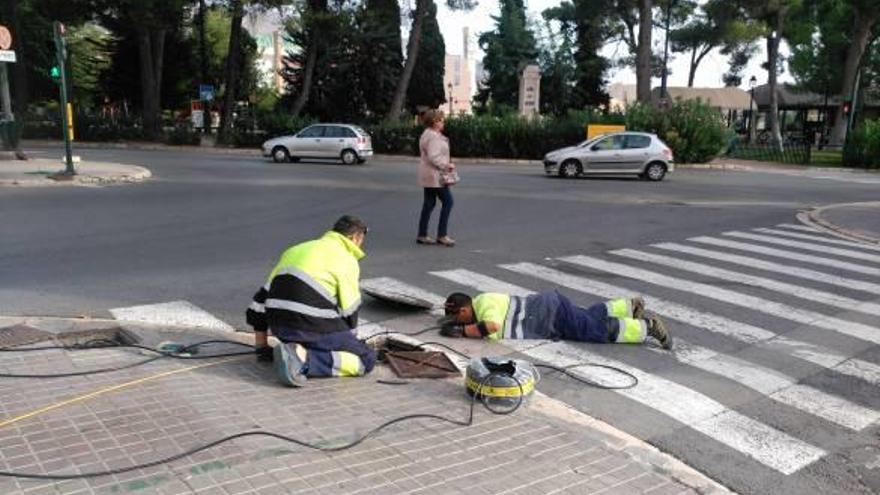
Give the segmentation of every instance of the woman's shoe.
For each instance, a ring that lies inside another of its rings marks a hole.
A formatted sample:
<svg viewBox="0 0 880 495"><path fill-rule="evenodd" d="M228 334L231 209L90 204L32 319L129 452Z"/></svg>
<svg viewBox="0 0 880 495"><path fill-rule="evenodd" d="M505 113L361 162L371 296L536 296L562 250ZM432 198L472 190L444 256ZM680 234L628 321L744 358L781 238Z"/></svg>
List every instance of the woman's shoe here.
<svg viewBox="0 0 880 495"><path fill-rule="evenodd" d="M448 236L444 236L437 239L437 243L447 247L454 247L456 241Z"/></svg>
<svg viewBox="0 0 880 495"><path fill-rule="evenodd" d="M425 237L417 237L416 242L417 244L428 245L432 245L437 243L438 242L434 239L428 236L423 236Z"/></svg>

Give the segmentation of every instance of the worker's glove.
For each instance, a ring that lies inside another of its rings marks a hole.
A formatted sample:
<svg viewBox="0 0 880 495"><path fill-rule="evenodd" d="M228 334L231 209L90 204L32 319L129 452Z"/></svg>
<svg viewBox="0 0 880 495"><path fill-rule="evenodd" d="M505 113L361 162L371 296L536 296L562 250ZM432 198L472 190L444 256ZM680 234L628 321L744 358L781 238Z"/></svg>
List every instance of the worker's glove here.
<svg viewBox="0 0 880 495"><path fill-rule="evenodd" d="M461 324L451 323L447 323L442 325L439 333L441 336L453 338L460 338L464 336L465 329L465 325Z"/></svg>

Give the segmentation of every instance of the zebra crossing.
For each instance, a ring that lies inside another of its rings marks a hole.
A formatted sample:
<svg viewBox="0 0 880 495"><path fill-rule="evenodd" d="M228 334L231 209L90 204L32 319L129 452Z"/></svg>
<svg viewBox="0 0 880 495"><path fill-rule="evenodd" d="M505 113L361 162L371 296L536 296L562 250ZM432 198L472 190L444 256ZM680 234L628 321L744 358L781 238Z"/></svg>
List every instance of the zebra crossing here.
<svg viewBox="0 0 880 495"><path fill-rule="evenodd" d="M780 474L789 476L828 456L838 447L808 430L786 428L788 422L750 416L749 409L727 404L727 392L700 390L674 378L701 372L735 388L747 389L771 404L772 410L794 412L831 433L864 434L880 426L880 402L847 392L853 382L880 398L880 363L865 354L880 342L880 248L838 239L804 225L781 224L644 246L612 250L598 255L573 254L536 263L527 261L473 269L461 267L427 272L429 277L448 289L527 295L549 286L565 289L589 301L641 294L650 310L667 319L676 336L676 348L672 354L655 346L599 346L569 342L525 343L521 341L503 342L530 357L579 370L577 364L587 362L610 365L632 372L641 381L636 388L610 392L670 418ZM620 381L618 376L589 368L589 378L609 385ZM755 353L778 357L790 365L777 367L765 359L753 358ZM398 290L409 282L394 279ZM657 367L658 359L670 363L667 368ZM827 375L824 380L809 380L817 374ZM411 285L424 295L426 286ZM848 386L833 386L843 380Z"/></svg>

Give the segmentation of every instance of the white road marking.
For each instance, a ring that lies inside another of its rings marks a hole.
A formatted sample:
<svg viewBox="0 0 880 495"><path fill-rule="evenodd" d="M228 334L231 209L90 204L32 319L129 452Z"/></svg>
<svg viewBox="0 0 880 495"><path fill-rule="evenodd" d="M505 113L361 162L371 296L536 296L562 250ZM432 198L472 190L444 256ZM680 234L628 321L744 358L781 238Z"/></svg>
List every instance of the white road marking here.
<svg viewBox="0 0 880 495"><path fill-rule="evenodd" d="M622 249L609 252L612 254L636 260L649 262L724 280L736 282L786 294L803 299L841 308L850 311L856 311L875 316L880 316L880 305L810 288L746 274L672 257L630 249Z"/></svg>
<svg viewBox="0 0 880 495"><path fill-rule="evenodd" d="M791 355L837 372L864 380L873 385L880 385L880 366L860 359L854 359L827 348L781 336L757 327L651 296L643 295L647 308L661 316L671 318L701 329L717 333L736 340L752 344L758 344L769 349ZM555 283L563 287L609 299L628 294L635 294L633 290L596 281L586 278L565 273L545 266L528 263L501 265L501 267L515 272Z"/></svg>
<svg viewBox="0 0 880 495"><path fill-rule="evenodd" d="M519 296L525 296L533 293L533 291L511 284L465 269L457 269L453 270L430 272L431 275L437 276L465 286L473 287L485 292L496 292Z"/></svg>
<svg viewBox="0 0 880 495"><path fill-rule="evenodd" d="M781 235L787 237L831 244L872 251L880 251L880 246L873 245L851 241L844 240L828 236L803 234L795 232L790 232L783 230L764 228L755 228L754 231L771 235Z"/></svg>
<svg viewBox="0 0 880 495"><path fill-rule="evenodd" d="M739 358L716 352L710 349L691 344L681 339L676 339L676 348L672 354L678 361L739 383L779 402L852 430L859 431L880 420L880 412L827 393L814 387L798 384L796 379L785 374ZM648 347L652 351L664 354L670 353L655 347Z"/></svg>
<svg viewBox="0 0 880 495"><path fill-rule="evenodd" d="M783 274L789 276L802 278L817 282L833 285L849 289L853 289L880 295L880 284L873 283L855 279L843 277L837 275L794 266L765 261L757 258L727 253L673 243L658 243L651 246L661 249L694 255L715 260Z"/></svg>
<svg viewBox="0 0 880 495"><path fill-rule="evenodd" d="M698 310L666 300L650 296L644 295L646 307L662 316L672 318L706 330L730 337L743 342L754 343L776 337L774 333L757 327ZM637 292L627 288L616 286L569 274L547 267L530 263L520 263L500 266L504 269L552 282L560 286L610 299L638 294Z"/></svg>
<svg viewBox="0 0 880 495"><path fill-rule="evenodd" d="M880 276L880 269L834 259L827 258L764 246L724 239L702 236L687 239L690 241L717 246L731 248L771 256L800 261L832 267L869 275Z"/></svg>
<svg viewBox="0 0 880 495"><path fill-rule="evenodd" d="M615 392L648 407L652 408L737 451L786 475L792 474L826 455L825 451L730 409L713 399L693 390L655 375L647 373L621 362L590 352L586 347L563 342L555 342L542 346L519 350L530 357L563 366L570 366L586 362L617 367L631 373L640 380L636 387ZM606 384L618 384L621 380L593 368L572 368L573 372ZM516 341L505 342L507 346L516 347Z"/></svg>
<svg viewBox="0 0 880 495"><path fill-rule="evenodd" d="M610 262L594 257L580 255L562 258L563 261L631 278L677 290L692 293L799 323L818 327L859 338L872 343L880 343L880 328L849 321L780 303L701 283L644 270L618 263Z"/></svg>
<svg viewBox="0 0 880 495"><path fill-rule="evenodd" d="M116 308L109 310L115 319L148 324L198 328L227 332L235 332L234 328L206 311L185 300L180 300L163 303Z"/></svg>
<svg viewBox="0 0 880 495"><path fill-rule="evenodd" d="M821 231L815 228L806 225L800 224L790 224L784 223L782 224L778 224L777 227L807 232L816 233L821 233Z"/></svg>
<svg viewBox="0 0 880 495"><path fill-rule="evenodd" d="M880 263L880 255L876 255L853 250L837 248L805 242L785 239L781 239L770 236L733 231L722 233L726 236L741 238L802 249L810 251L818 252L873 262Z"/></svg>

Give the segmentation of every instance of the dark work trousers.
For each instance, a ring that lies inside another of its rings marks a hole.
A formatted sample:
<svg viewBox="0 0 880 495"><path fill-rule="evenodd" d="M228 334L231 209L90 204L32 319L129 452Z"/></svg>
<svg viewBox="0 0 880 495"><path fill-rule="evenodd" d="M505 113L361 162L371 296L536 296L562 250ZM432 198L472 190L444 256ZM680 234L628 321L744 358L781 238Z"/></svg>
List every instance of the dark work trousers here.
<svg viewBox="0 0 880 495"><path fill-rule="evenodd" d="M424 237L428 235L428 225L438 197L442 203L437 234L438 238L446 236L449 217L453 206L453 198L449 186L437 188L424 188L424 199L419 224L418 237Z"/></svg>
<svg viewBox="0 0 880 495"><path fill-rule="evenodd" d="M363 342L357 339L353 331L347 330L329 333L324 333L295 330L285 327L272 328L272 333L281 341L287 343L293 342L304 346L307 350L308 377L326 377L333 376L334 360L333 353L346 352L356 355L361 360L365 373L369 373L374 367L377 356L375 351Z"/></svg>
<svg viewBox="0 0 880 495"><path fill-rule="evenodd" d="M604 303L595 304L586 309L573 303L564 295L558 294L559 304L556 314L555 327L559 338L565 340L600 343L607 343L615 341L616 333L612 335L609 331L609 316L607 308Z"/></svg>

